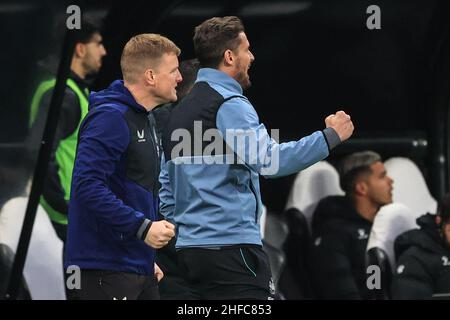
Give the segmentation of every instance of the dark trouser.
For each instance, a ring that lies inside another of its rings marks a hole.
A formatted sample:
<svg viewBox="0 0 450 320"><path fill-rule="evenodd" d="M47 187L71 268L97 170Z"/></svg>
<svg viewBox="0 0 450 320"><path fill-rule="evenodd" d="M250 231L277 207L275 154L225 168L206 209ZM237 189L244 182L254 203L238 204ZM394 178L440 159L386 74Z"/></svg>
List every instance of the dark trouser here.
<svg viewBox="0 0 450 320"><path fill-rule="evenodd" d="M260 246L252 245L236 245L229 247L223 247L214 249L196 248L184 248L179 251L179 256L180 262L186 271L186 277L192 291L196 293L198 299L257 299L266 300L274 297L274 290L268 258Z"/></svg>
<svg viewBox="0 0 450 320"><path fill-rule="evenodd" d="M173 237L167 245L157 251L156 256L156 263L164 271L164 276L159 283L159 291L162 300L192 300L197 298L195 294L191 290L189 283L185 280L186 272L180 264L178 254L175 249L176 237Z"/></svg>
<svg viewBox="0 0 450 320"><path fill-rule="evenodd" d="M68 295L68 300L157 300L161 297L159 295L157 279L153 276L147 276L131 273L109 271L97 270L81 270L81 289L67 289Z"/></svg>

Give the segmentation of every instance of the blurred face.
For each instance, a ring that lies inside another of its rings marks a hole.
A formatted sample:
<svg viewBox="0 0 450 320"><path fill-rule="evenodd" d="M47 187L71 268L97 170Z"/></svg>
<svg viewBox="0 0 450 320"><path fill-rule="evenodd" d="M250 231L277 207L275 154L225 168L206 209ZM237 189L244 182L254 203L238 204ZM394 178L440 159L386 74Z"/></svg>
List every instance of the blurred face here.
<svg viewBox="0 0 450 320"><path fill-rule="evenodd" d="M436 215L435 220L435 222L438 228L439 228L439 232L441 236L443 239L444 244L450 249L450 221L444 222L443 224L442 219L439 215Z"/></svg>
<svg viewBox="0 0 450 320"><path fill-rule="evenodd" d="M84 54L82 58L82 65L87 75L89 74L92 75L98 73L102 65L102 58L106 55L106 51L102 43L102 38L99 33L95 33L92 37L90 42L85 44L81 44L85 47Z"/></svg>
<svg viewBox="0 0 450 320"><path fill-rule="evenodd" d="M393 181L387 174L386 170L382 162L376 162L370 166L372 172L365 180L367 187L367 192L366 196L371 200L371 202L378 206L382 206L387 204L392 203L392 199Z"/></svg>
<svg viewBox="0 0 450 320"><path fill-rule="evenodd" d="M450 223L445 223L443 227L443 236L446 243L449 248L450 248Z"/></svg>
<svg viewBox="0 0 450 320"><path fill-rule="evenodd" d="M250 45L245 33L243 32L239 33L240 44L234 52L237 58L236 67L235 65L236 73L235 78L239 83L243 89L250 88L251 84L249 77L248 71L251 65L255 58L254 57L250 50Z"/></svg>
<svg viewBox="0 0 450 320"><path fill-rule="evenodd" d="M152 93L155 97L158 103L161 104L171 102L175 102L177 99L177 95L176 88L178 83L182 81L182 77L180 73L178 68L179 64L177 55L174 53L165 53L162 57L160 62L158 66L154 71L154 78L155 84L154 89Z"/></svg>

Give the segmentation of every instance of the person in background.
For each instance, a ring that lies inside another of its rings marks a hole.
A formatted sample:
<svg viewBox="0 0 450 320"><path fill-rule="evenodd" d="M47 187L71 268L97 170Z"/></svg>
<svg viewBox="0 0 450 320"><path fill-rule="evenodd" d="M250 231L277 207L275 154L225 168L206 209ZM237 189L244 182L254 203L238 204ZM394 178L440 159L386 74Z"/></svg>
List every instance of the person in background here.
<svg viewBox="0 0 450 320"><path fill-rule="evenodd" d="M391 291L393 299L430 299L434 295L447 294L447 299L450 295L450 193L447 193L441 201L436 215L428 213L418 218L417 223L420 227L420 229L411 230L406 232L398 237L395 242L395 250L397 258L397 267L394 273Z"/></svg>
<svg viewBox="0 0 450 320"><path fill-rule="evenodd" d="M164 277L159 283L159 287L161 299L166 300L185 300L194 299L191 290L186 280L186 274L180 262L175 248L176 236L169 241L168 245L158 250L156 257L156 262L164 273ZM194 85L199 67L199 63L197 59L184 60L180 63L179 70L183 79L177 86L177 102L170 103L154 110L157 128L157 134L160 138L164 128L173 109L190 91Z"/></svg>
<svg viewBox="0 0 450 320"><path fill-rule="evenodd" d="M73 168L78 138L78 130L83 119L88 112L88 101L89 91L87 78L95 76L99 71L102 65L102 58L107 54L102 42L102 37L98 26L89 20L83 20L79 30L74 30L75 45L70 68L70 73L66 83L66 87L57 126L50 160L42 194L40 200L40 204L47 212L58 236L62 241L66 242L68 206ZM35 161L40 147L40 142L42 138L51 97L56 81L54 73L38 85L31 102L29 122L30 131L26 140L26 144L30 161Z"/></svg>
<svg viewBox="0 0 450 320"><path fill-rule="evenodd" d="M369 236L375 216L381 207L392 202L393 180L388 176L381 158L377 153L370 151L364 151L351 154L343 159L339 168L341 188L345 191L345 196L329 196L320 201L313 215L312 228L313 245L311 253L311 269L316 294L319 299L367 299L371 296L366 284L365 254Z"/></svg>

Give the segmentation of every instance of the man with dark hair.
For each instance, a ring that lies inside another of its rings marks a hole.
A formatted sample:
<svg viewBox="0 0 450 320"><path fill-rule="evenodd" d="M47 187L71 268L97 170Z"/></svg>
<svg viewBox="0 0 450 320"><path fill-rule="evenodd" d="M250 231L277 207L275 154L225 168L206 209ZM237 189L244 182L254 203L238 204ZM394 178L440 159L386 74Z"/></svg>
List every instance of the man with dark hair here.
<svg viewBox="0 0 450 320"><path fill-rule="evenodd" d="M190 287L186 280L185 271L181 266L175 246L176 240L176 236L169 241L169 243L158 251L156 257L156 262L164 272L164 277L159 284L160 295L162 300L181 300L193 298ZM189 59L181 61L179 68L180 73L183 79L177 86L177 102L165 105L154 110L154 114L156 122L158 138L162 138L162 132L168 121L170 114L173 109L191 90L195 82L199 67L199 63L197 59Z"/></svg>
<svg viewBox="0 0 450 320"><path fill-rule="evenodd" d="M76 160L74 165L69 212L69 224L64 268L78 266L81 270L81 287L68 291L71 299L159 299L158 282L164 274L155 263L156 250L166 245L175 234L173 225L165 220L158 221L158 184L161 150L157 137L152 111L156 106L177 100L176 86L182 79L178 69L178 57L181 51L170 39L157 34L140 34L131 38L124 47L121 58L123 80L116 80L105 90L91 94L89 102L90 109L80 128Z"/></svg>
<svg viewBox="0 0 450 320"><path fill-rule="evenodd" d="M75 45L71 63L71 71L66 83L65 93L61 109L44 187L40 202L48 214L57 233L62 241L66 241L68 205L72 173L78 136L78 129L82 120L88 112L88 98L89 92L86 80L88 76L92 76L98 73L102 64L102 58L107 54L102 42L102 38L98 27L90 21L82 21L81 29L74 31ZM34 161L37 155L45 126L49 104L56 81L53 73L39 84L32 99L30 112L29 125L30 129L26 142L30 160Z"/></svg>
<svg viewBox="0 0 450 320"><path fill-rule="evenodd" d="M388 176L380 157L377 153L370 151L365 151L352 154L343 159L339 168L341 188L345 191L345 196L329 196L320 201L313 215L312 230L313 241L312 256L312 266L313 280L318 298L327 299L363 299L369 297L369 291L366 285L365 253L369 236L374 219L381 206L392 203L393 180Z"/></svg>
<svg viewBox="0 0 450 320"><path fill-rule="evenodd" d="M156 108L153 113L156 121L156 128L158 137L161 141L163 129L167 123L171 113L174 107L189 93L193 86L199 69L199 61L196 59L188 59L181 62L179 66L179 71L182 76L182 81L178 84L176 88L177 94L177 101L173 103L166 104L162 106Z"/></svg>
<svg viewBox="0 0 450 320"><path fill-rule="evenodd" d="M393 277L392 290L392 299L430 299L434 295L445 294L450 295L450 193L447 193L443 198L439 206L437 215L428 213L418 218L417 223L420 227L420 229L411 230L406 232L398 237L395 242L395 251L397 258L397 268Z"/></svg>
<svg viewBox="0 0 450 320"><path fill-rule="evenodd" d="M178 84L177 88L177 92L178 102L182 100L191 90L196 80L198 71L200 67L198 59L189 59L181 62L180 65L179 70L183 77L183 81Z"/></svg>
<svg viewBox="0 0 450 320"><path fill-rule="evenodd" d="M176 247L188 281L197 298L204 299L267 299L273 297L274 291L268 259L262 248L259 224L262 206L259 184L259 175L274 177L291 174L299 171L328 156L331 149L351 136L354 128L349 116L342 111L325 118L326 128L300 140L279 144L269 136L263 124L259 123L258 115L248 99L243 94L243 90L250 86L248 71L254 59L243 25L238 17L210 18L195 28L194 47L201 66L193 90L175 107L163 135L164 162L161 170L160 211L167 219L176 223L178 230ZM178 136L187 137L185 141L178 142Z"/></svg>

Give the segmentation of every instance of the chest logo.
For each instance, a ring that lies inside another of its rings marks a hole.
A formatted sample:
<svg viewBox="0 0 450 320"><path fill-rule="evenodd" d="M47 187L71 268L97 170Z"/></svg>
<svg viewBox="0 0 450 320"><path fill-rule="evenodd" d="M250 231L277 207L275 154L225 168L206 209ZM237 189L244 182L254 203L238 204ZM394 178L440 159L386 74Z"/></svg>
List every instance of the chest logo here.
<svg viewBox="0 0 450 320"><path fill-rule="evenodd" d="M315 247L316 246L319 246L321 243L321 237L317 237L314 242Z"/></svg>
<svg viewBox="0 0 450 320"><path fill-rule="evenodd" d="M358 229L358 239L361 240L368 239L369 236L364 229Z"/></svg>
<svg viewBox="0 0 450 320"><path fill-rule="evenodd" d="M404 269L405 269L405 265L399 265L397 268L397 274L399 274L403 273Z"/></svg>
<svg viewBox="0 0 450 320"><path fill-rule="evenodd" d="M146 141L144 133L144 129L140 130L142 131L137 130L138 142L144 142Z"/></svg>

